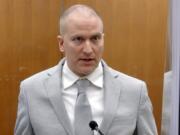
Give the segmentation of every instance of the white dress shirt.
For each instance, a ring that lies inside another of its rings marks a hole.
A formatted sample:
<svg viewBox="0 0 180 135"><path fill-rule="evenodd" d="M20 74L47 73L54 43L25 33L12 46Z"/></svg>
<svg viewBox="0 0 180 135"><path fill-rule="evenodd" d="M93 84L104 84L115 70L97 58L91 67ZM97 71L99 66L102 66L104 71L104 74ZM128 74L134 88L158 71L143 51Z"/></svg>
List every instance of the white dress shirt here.
<svg viewBox="0 0 180 135"><path fill-rule="evenodd" d="M103 79L103 70L101 62L100 62L97 68L89 75L84 78L87 78L91 83L91 85L87 88L87 92L86 93L91 107L93 119L94 120L98 123L99 127L102 121L104 108L103 98L104 99ZM64 100L65 107L67 111L67 113L70 119L71 124L73 125L74 119L74 112L77 95L77 91L78 91L75 85L74 84L80 77L78 76L70 70L67 64L67 62L66 61L63 67L62 79L63 87L62 95Z"/></svg>

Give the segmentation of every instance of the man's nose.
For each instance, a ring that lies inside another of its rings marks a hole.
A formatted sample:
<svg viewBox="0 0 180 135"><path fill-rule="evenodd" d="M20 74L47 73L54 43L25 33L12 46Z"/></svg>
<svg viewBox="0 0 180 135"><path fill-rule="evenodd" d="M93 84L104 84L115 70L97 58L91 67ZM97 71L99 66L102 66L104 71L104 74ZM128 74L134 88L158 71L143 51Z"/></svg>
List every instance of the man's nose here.
<svg viewBox="0 0 180 135"><path fill-rule="evenodd" d="M88 40L87 40L84 45L83 48L83 52L87 54L91 54L92 52L92 45L90 41Z"/></svg>

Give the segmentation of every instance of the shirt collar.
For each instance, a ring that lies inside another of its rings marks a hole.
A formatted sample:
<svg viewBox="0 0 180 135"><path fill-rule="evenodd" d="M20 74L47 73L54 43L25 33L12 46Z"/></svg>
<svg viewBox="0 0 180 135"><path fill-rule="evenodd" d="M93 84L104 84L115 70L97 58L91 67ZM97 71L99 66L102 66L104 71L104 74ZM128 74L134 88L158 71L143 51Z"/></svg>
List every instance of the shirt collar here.
<svg viewBox="0 0 180 135"><path fill-rule="evenodd" d="M87 76L86 76L82 78L87 78L91 83L97 87L98 87L102 88L103 86L103 71L102 64L100 61L97 67L92 73ZM64 89L66 89L74 84L80 77L76 75L76 74L72 72L68 66L66 60L63 67L63 75L62 77Z"/></svg>
<svg viewBox="0 0 180 135"><path fill-rule="evenodd" d="M100 61L96 69L90 74L86 77L92 84L98 87L102 88L103 86L103 71L102 64Z"/></svg>
<svg viewBox="0 0 180 135"><path fill-rule="evenodd" d="M63 67L63 72L62 76L63 84L64 89L65 89L73 85L79 78L76 74L71 71L68 66L66 60Z"/></svg>

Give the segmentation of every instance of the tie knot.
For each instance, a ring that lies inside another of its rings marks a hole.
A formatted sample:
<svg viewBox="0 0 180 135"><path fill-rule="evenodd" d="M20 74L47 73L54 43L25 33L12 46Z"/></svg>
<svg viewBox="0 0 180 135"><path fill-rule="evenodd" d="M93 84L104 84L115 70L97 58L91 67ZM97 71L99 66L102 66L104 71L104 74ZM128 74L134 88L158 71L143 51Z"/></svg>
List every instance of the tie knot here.
<svg viewBox="0 0 180 135"><path fill-rule="evenodd" d="M90 84L90 81L87 79L79 79L77 82L78 92L85 92L85 91Z"/></svg>

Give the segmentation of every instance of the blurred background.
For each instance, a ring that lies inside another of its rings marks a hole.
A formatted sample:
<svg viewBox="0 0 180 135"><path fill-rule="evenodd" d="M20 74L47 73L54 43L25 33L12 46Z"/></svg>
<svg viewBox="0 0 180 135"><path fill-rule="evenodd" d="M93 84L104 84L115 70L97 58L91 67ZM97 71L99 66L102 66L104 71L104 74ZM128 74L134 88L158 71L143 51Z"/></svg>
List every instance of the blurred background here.
<svg viewBox="0 0 180 135"><path fill-rule="evenodd" d="M0 110L0 135L12 135L13 133L15 123L18 99L20 81L35 73L48 68L57 64L62 57L63 57L58 48L57 36L59 32L58 25L59 17L63 10L70 6L70 5L79 3L88 5L94 8L101 15L104 22L105 31L105 52L103 57L108 64L114 68L129 75L133 76L146 81L149 90L149 94L154 108L154 112L159 134L161 133L162 113L163 100L164 74L172 61L167 63L167 57L172 54L167 53L167 47L170 42L168 37L169 29L168 31L169 1L167 0L0 0Z"/></svg>

